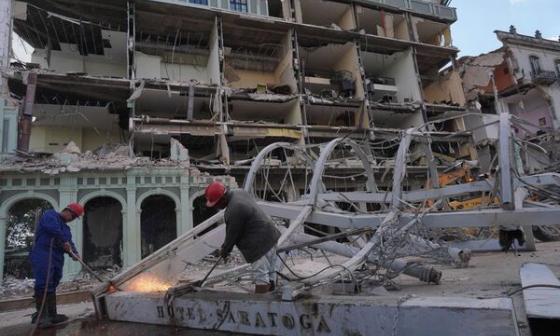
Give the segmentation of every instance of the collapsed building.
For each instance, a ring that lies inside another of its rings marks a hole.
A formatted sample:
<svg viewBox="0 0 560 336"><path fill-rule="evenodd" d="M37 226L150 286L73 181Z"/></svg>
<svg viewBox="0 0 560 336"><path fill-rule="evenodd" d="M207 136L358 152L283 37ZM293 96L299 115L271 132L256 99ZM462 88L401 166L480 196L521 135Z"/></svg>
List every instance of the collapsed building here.
<svg viewBox="0 0 560 336"><path fill-rule="evenodd" d="M464 268L469 265L472 250L535 250L534 228L545 232L558 223L559 175L546 170L525 170L530 146L517 130L526 122L498 106L491 114L483 100L491 98L484 91L501 59L456 62L449 27L457 18L448 1L404 0L338 1L164 0L108 1L3 1L2 14L14 22L0 27L3 38L13 30L34 48L31 62L9 61L9 38L3 40L2 161L0 165L0 260L11 262L28 247L34 221L43 207L58 208L73 200L85 203L86 215L70 225L78 247L86 262L98 270L116 265L125 269L94 291L96 315L115 320L257 334L378 334L518 335L520 311L503 292L509 273L490 284L492 296L483 295L488 288L462 288L461 277L453 297L430 287L419 285L444 283L442 267ZM204 208L203 189L214 178L251 193L283 233L277 245L284 265L277 291L258 297L250 294L251 268L237 254L195 289L192 282L220 262L211 256L224 240L223 213ZM552 316L541 307L557 304L558 289L527 289L523 290L528 316L538 319ZM558 280L546 266L531 264L519 270L523 286L559 286ZM392 280L402 274L415 282L404 297L389 295L383 288L399 289ZM483 80L474 74L476 84L469 84L469 72L484 61ZM72 261L64 271L67 278L81 271ZM495 102L501 98L493 88Z"/></svg>
<svg viewBox="0 0 560 336"><path fill-rule="evenodd" d="M456 57L449 28L458 16L448 1L228 1L33 1L4 1L2 11L10 25L2 26L3 105L1 112L2 173L0 179L0 259L3 263L10 210L15 203L31 198L45 201L55 209L74 199L86 205L86 218L71 225L78 247L89 263L100 267L129 266L213 214L202 205L202 188L216 175L231 185L242 184L252 161L262 148L278 141L311 147L309 155L318 155L318 145L341 136L372 141L378 158L374 172L382 188L390 188L397 138L405 128L419 127L448 113L462 114L466 107L459 80L440 77L437 70ZM415 160L409 163L407 188L413 189L424 186L428 161L443 170L458 159L476 160L462 117L428 124L434 157L427 159L422 144L413 142ZM257 189L269 199L295 200L305 193L310 166L287 170L282 161L297 166L298 156L286 161L286 151L278 148L267 161L269 171ZM336 191L364 190L363 177L355 159L342 160L328 169L335 174L357 174L354 180L326 179L326 187ZM31 62L9 61L11 31L33 47ZM155 242L147 242L150 212L157 210L173 232ZM80 266L70 261L65 270L66 277L79 271ZM92 227L106 214L111 214L98 233ZM267 182L280 192L266 194ZM288 170L293 187L284 187ZM107 244L94 237L114 237ZM97 247L106 252L93 253Z"/></svg>
<svg viewBox="0 0 560 336"><path fill-rule="evenodd" d="M526 155L518 155L520 172L531 173L556 169L559 161L558 152L558 122L560 107L560 41L544 39L538 30L533 37L518 33L515 27L511 26L509 32L496 30L495 34L503 46L498 49L476 57L463 57L457 62L463 81L466 100L470 111L482 113L483 124L495 122L499 113L503 112L510 113L518 122L514 129L515 135L520 139L517 145ZM481 165L488 167L493 148L492 142L497 136L496 127L487 127L473 133L474 139ZM467 117L467 124L474 127L477 123Z"/></svg>

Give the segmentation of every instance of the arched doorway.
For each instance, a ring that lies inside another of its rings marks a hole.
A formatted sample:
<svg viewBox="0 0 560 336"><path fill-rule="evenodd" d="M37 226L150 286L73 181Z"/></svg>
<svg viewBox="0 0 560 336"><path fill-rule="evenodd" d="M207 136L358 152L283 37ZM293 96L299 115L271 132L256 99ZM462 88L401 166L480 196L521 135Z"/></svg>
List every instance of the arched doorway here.
<svg viewBox="0 0 560 336"><path fill-rule="evenodd" d="M6 277L10 276L19 279L29 278L32 277L32 272L28 257L29 253L33 247L36 227L41 215L47 210L54 208L48 201L36 198L31 198L18 201L9 208L7 214L5 250L4 275Z"/></svg>
<svg viewBox="0 0 560 336"><path fill-rule="evenodd" d="M111 197L102 196L93 198L85 203L85 214L83 220L83 257L84 261L94 268L105 269L116 265L122 267L122 259L121 254L123 234L122 211L122 206L119 201Z"/></svg>
<svg viewBox="0 0 560 336"><path fill-rule="evenodd" d="M141 204L141 256L144 258L165 245L177 237L176 205L173 199L165 195L151 195L144 199Z"/></svg>
<svg viewBox="0 0 560 336"><path fill-rule="evenodd" d="M194 227L205 221L207 219L214 215L218 212L216 208L210 208L206 207L206 199L204 195L200 195L202 196L196 197L193 201L193 227Z"/></svg>

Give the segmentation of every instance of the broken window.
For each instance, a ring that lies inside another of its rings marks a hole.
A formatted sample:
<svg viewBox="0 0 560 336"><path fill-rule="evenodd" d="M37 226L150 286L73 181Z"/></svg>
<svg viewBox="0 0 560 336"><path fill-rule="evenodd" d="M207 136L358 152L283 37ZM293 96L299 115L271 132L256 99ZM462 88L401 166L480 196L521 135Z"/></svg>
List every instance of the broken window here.
<svg viewBox="0 0 560 336"><path fill-rule="evenodd" d="M148 197L141 203L141 253L143 259L165 245L177 237L176 205L173 199L164 195L154 195Z"/></svg>
<svg viewBox="0 0 560 336"><path fill-rule="evenodd" d="M92 199L85 204L85 214L83 220L83 258L92 268L104 269L116 266L122 267L122 259L121 255L123 231L122 212L122 206L119 201L111 197L97 197Z"/></svg>
<svg viewBox="0 0 560 336"><path fill-rule="evenodd" d="M51 204L45 200L37 199L26 199L15 203L9 210L6 230L4 274L5 277L10 276L20 279L28 278L32 277L32 273L31 266L28 260L28 255L32 248L34 241L36 225L42 214L47 210L52 209Z"/></svg>
<svg viewBox="0 0 560 336"><path fill-rule="evenodd" d="M271 16L279 18L283 18L283 6L284 0L268 0L268 15Z"/></svg>
<svg viewBox="0 0 560 336"><path fill-rule="evenodd" d="M532 72L533 76L534 74L538 74L541 72L541 68L539 56L532 55L528 57L530 58L529 59Z"/></svg>

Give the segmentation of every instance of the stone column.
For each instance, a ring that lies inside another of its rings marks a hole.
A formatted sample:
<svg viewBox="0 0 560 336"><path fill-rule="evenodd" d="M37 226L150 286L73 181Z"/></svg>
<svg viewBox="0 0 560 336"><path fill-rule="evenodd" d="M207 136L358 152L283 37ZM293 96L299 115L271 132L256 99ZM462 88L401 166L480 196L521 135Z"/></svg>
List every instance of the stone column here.
<svg viewBox="0 0 560 336"><path fill-rule="evenodd" d="M180 178L180 206L182 217L181 215L181 220L178 224L177 229L177 237L193 228L192 210L190 199L190 190L189 175L182 175Z"/></svg>
<svg viewBox="0 0 560 336"><path fill-rule="evenodd" d="M0 0L0 72L4 73L9 66L9 57L11 50L12 26L12 7L13 3L12 0ZM7 78L0 76L0 99L2 99L9 94L8 91Z"/></svg>
<svg viewBox="0 0 560 336"><path fill-rule="evenodd" d="M70 203L79 201L77 199L78 188L77 185L77 178L73 176L65 175L60 176L59 197L59 212ZM82 218L79 218L67 224L70 226L73 240L80 255L83 255L82 247L83 245L83 225ZM73 261L67 254L65 257L65 262L63 272L63 281L70 280L80 272L81 266L79 262Z"/></svg>
<svg viewBox="0 0 560 336"><path fill-rule="evenodd" d="M126 229L127 225L127 214L128 214L126 205L123 205L121 212L122 218L121 222L122 224L122 245L120 253L123 268L129 265L127 259L128 257L126 253L127 249L128 239L128 234Z"/></svg>
<svg viewBox="0 0 560 336"><path fill-rule="evenodd" d="M5 257L5 243L6 239L7 219L7 213L0 213L0 284L2 284L3 278L4 265ZM8 209L5 210L8 211Z"/></svg>
<svg viewBox="0 0 560 336"><path fill-rule="evenodd" d="M123 239L123 264L125 268L136 263L141 259L141 244L139 216L139 212L136 206L136 192L135 175L127 175L127 185L126 189L127 193L126 222L124 222Z"/></svg>

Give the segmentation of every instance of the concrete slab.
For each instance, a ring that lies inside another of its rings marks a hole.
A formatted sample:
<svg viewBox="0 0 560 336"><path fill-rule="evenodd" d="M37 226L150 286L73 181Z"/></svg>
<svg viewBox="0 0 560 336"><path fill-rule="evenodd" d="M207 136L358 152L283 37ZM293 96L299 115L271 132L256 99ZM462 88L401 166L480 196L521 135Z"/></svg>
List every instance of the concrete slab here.
<svg viewBox="0 0 560 336"><path fill-rule="evenodd" d="M560 320L560 282L556 276L546 265L533 263L529 263L521 266L520 273L521 283L523 287L543 285L542 287L529 288L523 290L523 294L526 312L529 319L535 318L544 319L555 319ZM546 288L545 286L556 286L559 288Z"/></svg>
<svg viewBox="0 0 560 336"><path fill-rule="evenodd" d="M293 301L284 301L272 295L257 296L249 294L206 291L190 294L176 299L169 308L164 303L163 293L152 294L125 292L118 292L106 297L106 307L109 318L115 320L177 326L199 329L225 331L261 335L436 335L518 335L517 324L511 299L502 298L481 300L464 298L409 298L349 296L324 296Z"/></svg>

